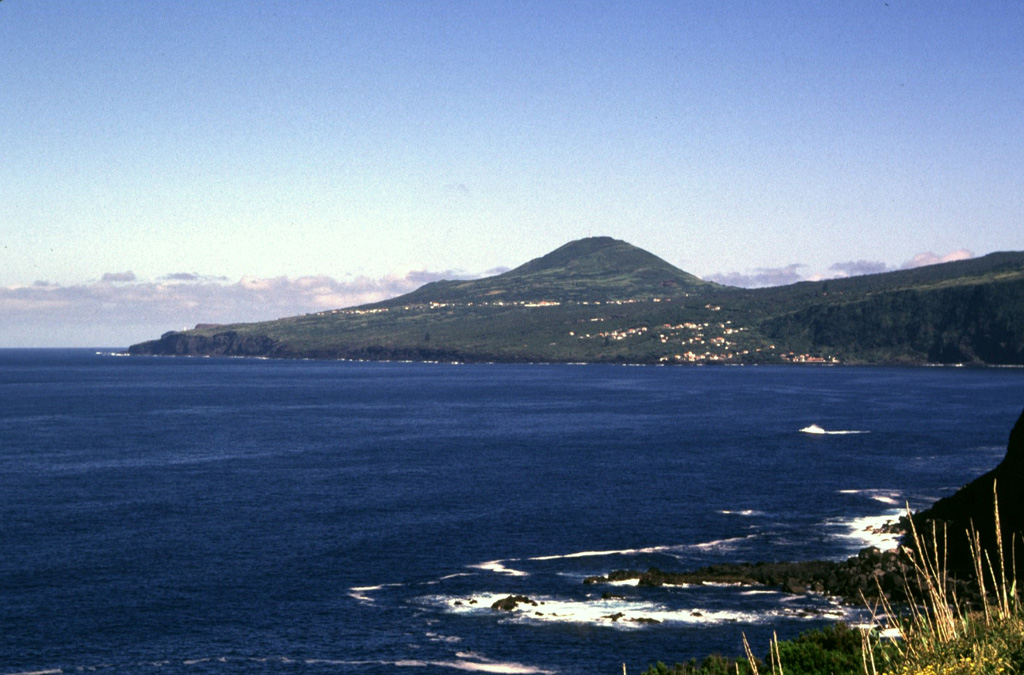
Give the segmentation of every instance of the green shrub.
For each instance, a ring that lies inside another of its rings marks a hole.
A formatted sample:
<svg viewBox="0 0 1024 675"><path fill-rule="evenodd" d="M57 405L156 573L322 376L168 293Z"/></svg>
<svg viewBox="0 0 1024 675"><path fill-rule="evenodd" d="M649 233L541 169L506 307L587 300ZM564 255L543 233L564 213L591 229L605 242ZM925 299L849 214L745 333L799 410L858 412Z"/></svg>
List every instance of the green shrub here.
<svg viewBox="0 0 1024 675"><path fill-rule="evenodd" d="M863 637L861 631L850 627L843 622L825 628L806 631L793 640L779 641L777 647L785 675L859 675L864 672L864 660L862 654ZM694 659L670 667L661 662L649 666L641 675L737 675L737 665L740 675L753 675L749 660L743 658L733 659L718 655L712 655L699 662ZM886 644L877 644L873 646L875 663L888 663L895 655L891 646ZM771 667L764 665L772 661L769 654L764 661L755 658L755 665L759 673L768 674L772 672Z"/></svg>
<svg viewBox="0 0 1024 675"><path fill-rule="evenodd" d="M699 664L694 658L684 663L676 663L672 668L661 662L649 666L641 675L738 675L754 675L746 658L733 659L717 654L704 658ZM758 661L757 666L763 665Z"/></svg>
<svg viewBox="0 0 1024 675"><path fill-rule="evenodd" d="M794 640L778 642L778 653L786 675L837 675L841 673L860 673L862 669L862 636L860 631L852 628L845 624L840 623L826 629L807 631Z"/></svg>

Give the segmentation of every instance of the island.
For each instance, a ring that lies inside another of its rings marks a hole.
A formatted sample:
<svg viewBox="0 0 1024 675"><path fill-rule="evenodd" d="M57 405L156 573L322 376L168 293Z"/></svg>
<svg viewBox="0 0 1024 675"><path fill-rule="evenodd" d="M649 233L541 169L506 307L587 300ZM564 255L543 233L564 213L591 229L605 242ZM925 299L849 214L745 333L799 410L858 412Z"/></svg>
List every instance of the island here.
<svg viewBox="0 0 1024 675"><path fill-rule="evenodd" d="M765 364L923 364L1024 365L1024 252L995 253L978 258L893 272L748 290L704 281L633 245L604 236L577 240L505 273L481 279L431 282L408 294L382 302L260 322L222 325L207 321L190 330L172 332L128 348L132 355L231 356L328 359L535 363L617 363L674 365Z"/></svg>

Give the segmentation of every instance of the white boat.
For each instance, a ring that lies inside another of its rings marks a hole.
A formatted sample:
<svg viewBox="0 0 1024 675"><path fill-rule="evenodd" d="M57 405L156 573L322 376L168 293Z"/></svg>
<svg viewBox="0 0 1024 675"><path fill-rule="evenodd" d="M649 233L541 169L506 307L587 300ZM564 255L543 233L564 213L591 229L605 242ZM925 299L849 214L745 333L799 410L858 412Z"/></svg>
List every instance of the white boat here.
<svg viewBox="0 0 1024 675"><path fill-rule="evenodd" d="M816 434L821 435L827 433L823 428L816 424L812 424L799 430L800 432L810 434Z"/></svg>

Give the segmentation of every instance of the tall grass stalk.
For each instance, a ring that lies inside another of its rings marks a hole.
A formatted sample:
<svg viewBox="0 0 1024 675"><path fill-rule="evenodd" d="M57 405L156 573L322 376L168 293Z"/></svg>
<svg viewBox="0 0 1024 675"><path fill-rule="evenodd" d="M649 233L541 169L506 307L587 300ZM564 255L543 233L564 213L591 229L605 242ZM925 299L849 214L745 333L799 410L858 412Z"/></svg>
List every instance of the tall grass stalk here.
<svg viewBox="0 0 1024 675"><path fill-rule="evenodd" d="M943 529L941 538L934 522L927 537L918 532L908 507L910 547L905 548L906 560L902 576L906 603L895 604L884 594L880 577L875 578L879 596L873 607L862 592L862 600L871 613L873 626L887 625L888 630L862 628L858 645L835 640L823 650L823 642L803 635L781 644L774 633L767 661L773 675L783 675L783 659L787 660L790 675L856 675L858 669L865 675L1024 675L1024 609L1018 597L1016 578L1016 532L1010 546L1009 568L1003 544L998 498L993 484L996 546L992 552L983 549L981 534L971 525L967 532L976 589L971 589L963 605L957 595L957 583L950 577L947 562L947 532ZM735 671L735 675L760 675L758 666L767 667L754 657L745 633L742 640L747 662L709 659L698 666L695 661L670 669L660 663L648 669L649 675L719 675Z"/></svg>
<svg viewBox="0 0 1024 675"><path fill-rule="evenodd" d="M939 537L934 522L930 538L921 537L910 517L912 548L908 551L910 565L917 582L914 590L905 576L904 584L909 600L901 615L882 595L882 613L888 625L899 628L899 639L890 644L896 651L896 659L884 673L895 675L958 673L983 673L1024 672L1024 616L1018 596L1015 575L1015 547L1011 550L1010 577L1003 545L998 500L995 494L994 506L996 549L994 562L989 551L983 550L979 532L972 526L966 534L969 539L980 607L961 606L946 570L946 533ZM863 665L865 675L878 675L874 655L880 638L865 633Z"/></svg>

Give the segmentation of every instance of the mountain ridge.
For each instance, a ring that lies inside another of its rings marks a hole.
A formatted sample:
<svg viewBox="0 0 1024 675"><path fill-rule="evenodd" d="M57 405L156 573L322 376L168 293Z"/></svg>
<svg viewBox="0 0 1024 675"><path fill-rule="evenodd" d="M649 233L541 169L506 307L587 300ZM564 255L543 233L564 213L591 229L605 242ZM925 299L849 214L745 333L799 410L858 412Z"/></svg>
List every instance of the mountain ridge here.
<svg viewBox="0 0 1024 675"><path fill-rule="evenodd" d="M482 279L433 282L403 296L371 304L263 322L199 327L131 346L128 353L272 356L284 358L321 358L527 362L690 363L954 363L1024 365L1024 253L1000 252L974 259L893 272L759 289L741 289L704 281L635 246L606 236L573 241L507 272Z"/></svg>
<svg viewBox="0 0 1024 675"><path fill-rule="evenodd" d="M501 296L501 300L520 301L535 301L550 300L556 295L562 300L619 300L657 297L675 291L683 292L718 286L679 269L660 258L626 242L608 237L591 237L570 242L543 256L531 260L505 273L480 279L431 282L406 295L374 304L384 306L422 301L466 301L473 298Z"/></svg>

